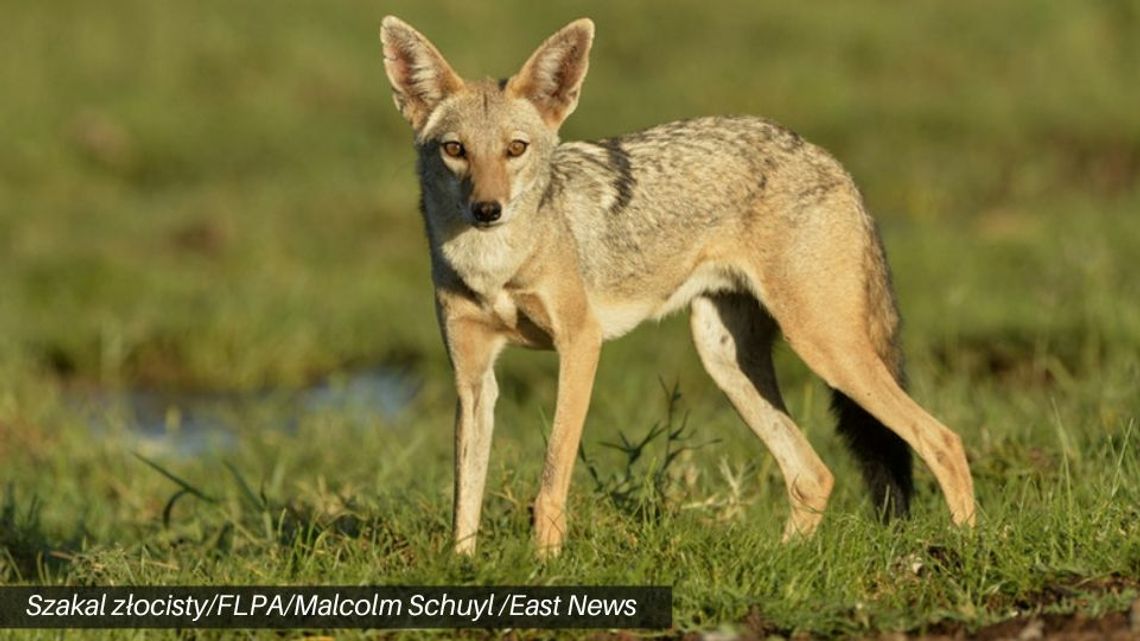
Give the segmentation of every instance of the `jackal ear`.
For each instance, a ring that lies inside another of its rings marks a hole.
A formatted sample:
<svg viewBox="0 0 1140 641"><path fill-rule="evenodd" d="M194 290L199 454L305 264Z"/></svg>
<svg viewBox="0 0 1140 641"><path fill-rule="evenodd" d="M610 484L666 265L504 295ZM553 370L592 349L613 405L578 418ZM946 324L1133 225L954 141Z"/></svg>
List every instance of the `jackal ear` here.
<svg viewBox="0 0 1140 641"><path fill-rule="evenodd" d="M507 90L517 96L523 97L531 101L551 128L557 128L574 110L577 104L581 86L588 69L588 57L594 34L594 24L589 18L582 18L569 24L543 42L523 66L519 73L510 79Z"/></svg>
<svg viewBox="0 0 1140 641"><path fill-rule="evenodd" d="M385 70L392 87L394 100L398 109L416 131L420 130L435 107L449 95L463 87L463 81L452 69L434 45L408 24L393 16L386 16L382 21L380 35L382 44Z"/></svg>

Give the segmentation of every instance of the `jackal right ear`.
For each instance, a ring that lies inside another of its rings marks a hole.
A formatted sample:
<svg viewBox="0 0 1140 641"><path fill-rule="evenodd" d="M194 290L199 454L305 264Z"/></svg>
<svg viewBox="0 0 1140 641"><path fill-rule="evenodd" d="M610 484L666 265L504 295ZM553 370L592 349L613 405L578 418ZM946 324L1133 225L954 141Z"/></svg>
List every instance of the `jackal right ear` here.
<svg viewBox="0 0 1140 641"><path fill-rule="evenodd" d="M423 127L432 111L449 95L463 87L463 81L452 69L434 45L408 24L393 16L386 16L382 21L380 35L383 47L384 66L393 90L394 101L398 109L417 132Z"/></svg>
<svg viewBox="0 0 1140 641"><path fill-rule="evenodd" d="M520 72L510 79L507 89L515 95L526 98L536 107L548 125L555 130L573 112L577 104L581 86L588 69L588 57L594 34L594 23L586 17L571 23L543 42L524 65Z"/></svg>

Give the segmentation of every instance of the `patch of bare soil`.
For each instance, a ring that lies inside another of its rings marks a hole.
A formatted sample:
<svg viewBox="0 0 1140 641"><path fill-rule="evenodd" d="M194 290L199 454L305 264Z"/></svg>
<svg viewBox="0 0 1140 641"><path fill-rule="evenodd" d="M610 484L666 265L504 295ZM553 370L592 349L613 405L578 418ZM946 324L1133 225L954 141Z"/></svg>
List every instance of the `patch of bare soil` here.
<svg viewBox="0 0 1140 641"><path fill-rule="evenodd" d="M1045 615L1023 620L1009 620L983 628L971 634L962 629L954 632L916 635L890 634L877 637L878 641L957 641L969 639L980 641L1129 641L1140 640L1140 600L1127 612L1115 612L1099 618L1089 618L1081 614L1059 615Z"/></svg>
<svg viewBox="0 0 1140 641"><path fill-rule="evenodd" d="M1079 613L1064 615L1040 615L1005 621L971 632L961 625L949 624L925 633L886 633L862 638L866 641L1109 641L1140 641L1140 599L1136 599L1128 611L1110 613L1096 618ZM668 635L648 638L670 639L679 638L685 641L807 641L817 638L806 634L791 634L774 626L754 611L743 622L743 630L732 632L689 633L679 637ZM620 635L600 635L597 639L623 639L630 638Z"/></svg>

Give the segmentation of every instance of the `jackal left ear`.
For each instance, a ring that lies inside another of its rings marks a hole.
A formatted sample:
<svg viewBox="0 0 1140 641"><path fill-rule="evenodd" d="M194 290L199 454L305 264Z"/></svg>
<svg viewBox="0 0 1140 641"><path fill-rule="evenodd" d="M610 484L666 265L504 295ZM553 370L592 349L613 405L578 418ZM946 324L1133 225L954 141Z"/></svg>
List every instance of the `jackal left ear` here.
<svg viewBox="0 0 1140 641"><path fill-rule="evenodd" d="M384 66L391 85L396 106L417 132L423 127L432 111L449 95L463 87L463 81L452 69L434 45L408 24L391 15L383 19L380 34L383 47Z"/></svg>
<svg viewBox="0 0 1140 641"><path fill-rule="evenodd" d="M577 105L580 89L588 68L588 56L594 34L594 24L589 18L582 18L571 23L550 37L534 52L518 74L510 79L507 90L517 96L526 98L532 102L550 127L556 129L574 110Z"/></svg>

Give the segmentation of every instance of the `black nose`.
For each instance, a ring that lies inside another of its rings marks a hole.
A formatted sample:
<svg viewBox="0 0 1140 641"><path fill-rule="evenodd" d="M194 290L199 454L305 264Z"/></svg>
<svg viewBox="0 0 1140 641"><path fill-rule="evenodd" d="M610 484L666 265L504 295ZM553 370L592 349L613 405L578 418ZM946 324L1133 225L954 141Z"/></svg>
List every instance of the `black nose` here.
<svg viewBox="0 0 1140 641"><path fill-rule="evenodd" d="M485 201L481 202L476 202L471 204L471 213L476 221L482 223L490 223L496 221L501 217L502 209L500 203L493 201Z"/></svg>

